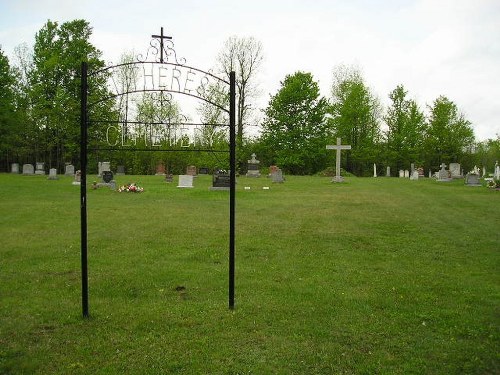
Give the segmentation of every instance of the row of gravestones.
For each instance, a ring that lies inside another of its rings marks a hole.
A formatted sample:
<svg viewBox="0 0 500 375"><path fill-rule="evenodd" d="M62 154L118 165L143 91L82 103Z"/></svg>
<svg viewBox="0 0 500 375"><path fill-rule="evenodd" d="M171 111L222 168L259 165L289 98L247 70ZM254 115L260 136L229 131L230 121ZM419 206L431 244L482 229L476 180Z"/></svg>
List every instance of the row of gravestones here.
<svg viewBox="0 0 500 375"><path fill-rule="evenodd" d="M46 175L44 164L43 162L36 162L36 168L31 164L23 164L22 169L22 175ZM72 176L75 174L74 165L68 164L65 169L65 175ZM57 179L57 168L49 168L49 179ZM11 172L16 174L20 172L19 165L18 163L12 163L11 168Z"/></svg>

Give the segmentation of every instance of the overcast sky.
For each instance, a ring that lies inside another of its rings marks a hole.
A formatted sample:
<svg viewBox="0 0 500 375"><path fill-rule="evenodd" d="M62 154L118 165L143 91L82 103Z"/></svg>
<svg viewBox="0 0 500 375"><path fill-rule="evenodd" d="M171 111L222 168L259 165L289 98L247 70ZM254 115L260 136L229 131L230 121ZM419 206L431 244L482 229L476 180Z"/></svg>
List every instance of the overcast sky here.
<svg viewBox="0 0 500 375"><path fill-rule="evenodd" d="M63 22L79 18L89 21L94 30L92 42L102 51L105 60L116 62L123 51L144 52L149 44L151 34L158 34L162 25L167 34L173 37L177 54L185 58L189 65L206 70L212 68L225 40L234 35L240 37L252 36L261 41L264 48L264 61L258 79L263 94L258 104L262 107L267 105L270 96L277 92L284 77L299 70L312 73L315 80L319 82L323 95L329 97L333 69L340 64L353 65L360 69L366 82L384 105L389 105L388 94L399 84L403 84L410 95L425 110L439 95L444 95L454 102L472 123L478 139L494 138L500 131L500 0L343 0L246 0L176 0L151 1L147 0L0 0L0 43L4 51L11 59L15 45L25 42L32 47L35 33L49 20Z"/></svg>

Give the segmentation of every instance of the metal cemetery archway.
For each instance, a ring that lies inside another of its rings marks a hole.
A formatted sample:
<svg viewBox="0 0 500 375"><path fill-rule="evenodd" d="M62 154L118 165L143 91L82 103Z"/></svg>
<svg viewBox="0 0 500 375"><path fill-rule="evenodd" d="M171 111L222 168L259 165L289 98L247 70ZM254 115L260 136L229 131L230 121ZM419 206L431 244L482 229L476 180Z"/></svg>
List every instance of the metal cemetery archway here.
<svg viewBox="0 0 500 375"><path fill-rule="evenodd" d="M136 143L139 136L144 142L144 148L135 148L129 151L200 151L215 152L209 149L200 149L186 150L181 143L181 148L158 149L162 142L171 141L171 123L162 118L158 121L138 121L132 109L128 105L128 95L157 95L163 107L164 100L169 101L174 93L198 99L218 108L229 116L229 124L214 124L218 126L229 126L229 150L223 152L229 152L230 174L229 227L229 308L234 309L235 251L235 143L235 72L230 72L229 82L209 72L185 65L185 59L178 59L171 38L164 35L162 26L160 35L153 35L146 56L138 55L136 60L91 71L87 62L81 62L81 185L80 196L81 222L82 309L84 317L89 317L88 290L87 235L87 158L89 147L88 132L90 128L96 138L96 126L107 124L106 134L100 134L100 143L106 139L107 145L104 149L109 151L118 150L123 152L124 148L118 147L121 139L121 147L126 147L126 138L131 135ZM229 97L223 105L212 99L207 91L212 83L222 87ZM116 113L116 118L103 118L103 107L107 106L108 111L113 108ZM119 82L115 78L116 73L125 69L129 72L127 77ZM178 122L177 125L207 125L189 122L186 117L184 122ZM110 129L119 135L112 143L109 139ZM103 85L107 87L106 92L102 92Z"/></svg>

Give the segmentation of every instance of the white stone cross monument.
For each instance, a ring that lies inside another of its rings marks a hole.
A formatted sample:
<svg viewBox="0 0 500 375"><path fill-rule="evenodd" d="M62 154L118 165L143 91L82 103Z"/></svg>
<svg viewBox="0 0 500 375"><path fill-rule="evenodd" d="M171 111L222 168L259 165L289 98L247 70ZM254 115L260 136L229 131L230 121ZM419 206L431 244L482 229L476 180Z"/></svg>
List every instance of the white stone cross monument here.
<svg viewBox="0 0 500 375"><path fill-rule="evenodd" d="M330 149L336 150L336 174L335 176L332 180L332 182L343 182L344 180L342 176L340 174L341 154L341 150L349 150L351 149L351 145L341 145L341 138L337 138L337 144L335 145L326 145L326 150L332 150Z"/></svg>

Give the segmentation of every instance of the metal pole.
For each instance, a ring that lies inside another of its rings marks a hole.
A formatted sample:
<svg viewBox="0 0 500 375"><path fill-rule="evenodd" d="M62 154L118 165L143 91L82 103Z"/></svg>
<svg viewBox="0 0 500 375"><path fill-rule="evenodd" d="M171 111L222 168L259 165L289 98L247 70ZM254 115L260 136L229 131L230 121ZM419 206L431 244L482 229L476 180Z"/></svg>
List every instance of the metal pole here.
<svg viewBox="0 0 500 375"><path fill-rule="evenodd" d="M81 260L82 282L82 307L83 317L86 318L89 316L88 307L88 280L87 257L87 210L86 187L87 161L87 94L88 90L87 79L87 73L88 67L87 62L82 62L81 67L81 133L80 146L81 178L80 198L81 218Z"/></svg>
<svg viewBox="0 0 500 375"><path fill-rule="evenodd" d="M236 96L235 73L233 70L230 74L230 222L229 245L229 308L234 309L235 270L235 196L236 174L236 137L235 130L236 126L235 119L235 100Z"/></svg>

